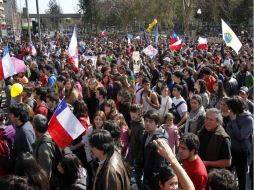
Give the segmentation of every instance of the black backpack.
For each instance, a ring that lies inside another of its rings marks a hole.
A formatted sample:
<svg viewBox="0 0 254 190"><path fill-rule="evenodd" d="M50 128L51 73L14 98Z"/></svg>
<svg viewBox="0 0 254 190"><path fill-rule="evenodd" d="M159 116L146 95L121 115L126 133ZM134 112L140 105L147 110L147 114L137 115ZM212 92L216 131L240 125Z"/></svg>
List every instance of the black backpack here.
<svg viewBox="0 0 254 190"><path fill-rule="evenodd" d="M174 104L173 102L172 107L173 108L169 109L169 113L172 113L174 116L174 124L176 124L180 122L181 121L181 117L177 110L177 108L182 104L186 102L184 101L182 101L176 105Z"/></svg>

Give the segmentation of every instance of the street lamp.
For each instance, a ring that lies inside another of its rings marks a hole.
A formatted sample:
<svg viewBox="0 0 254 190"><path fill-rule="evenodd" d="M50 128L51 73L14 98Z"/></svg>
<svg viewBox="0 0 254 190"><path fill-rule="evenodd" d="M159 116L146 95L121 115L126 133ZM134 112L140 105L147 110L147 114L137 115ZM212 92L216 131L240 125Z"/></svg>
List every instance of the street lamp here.
<svg viewBox="0 0 254 190"><path fill-rule="evenodd" d="M202 13L201 9L199 9L197 10L198 22L198 30L199 32L200 19Z"/></svg>

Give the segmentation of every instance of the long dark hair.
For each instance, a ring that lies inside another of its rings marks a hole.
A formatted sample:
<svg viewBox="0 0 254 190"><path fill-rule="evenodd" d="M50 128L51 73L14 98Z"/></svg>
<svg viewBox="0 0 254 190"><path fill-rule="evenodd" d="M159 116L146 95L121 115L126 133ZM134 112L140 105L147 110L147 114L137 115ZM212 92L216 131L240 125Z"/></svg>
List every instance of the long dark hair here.
<svg viewBox="0 0 254 190"><path fill-rule="evenodd" d="M78 118L82 117L86 117L88 114L88 109L86 103L82 100L78 100L76 101L75 101L73 105L74 109L73 111L74 115Z"/></svg>
<svg viewBox="0 0 254 190"><path fill-rule="evenodd" d="M199 83L200 88L199 93L203 93L207 92L207 88L206 84L204 80L200 80L200 78L197 82Z"/></svg>
<svg viewBox="0 0 254 190"><path fill-rule="evenodd" d="M62 173L63 179L65 184L70 185L74 183L78 178L79 171L82 166L81 162L75 154L65 154L61 162L61 165L64 171L63 175Z"/></svg>
<svg viewBox="0 0 254 190"><path fill-rule="evenodd" d="M218 89L216 93L217 93L217 94L220 99L226 96L225 90L224 89L223 82L219 80L217 81Z"/></svg>
<svg viewBox="0 0 254 190"><path fill-rule="evenodd" d="M28 178L28 183L35 187L34 189L43 190L49 190L49 180L45 172L36 161L32 154L27 152L28 153L23 153L20 155L18 157L15 163L15 174L19 176L24 176Z"/></svg>

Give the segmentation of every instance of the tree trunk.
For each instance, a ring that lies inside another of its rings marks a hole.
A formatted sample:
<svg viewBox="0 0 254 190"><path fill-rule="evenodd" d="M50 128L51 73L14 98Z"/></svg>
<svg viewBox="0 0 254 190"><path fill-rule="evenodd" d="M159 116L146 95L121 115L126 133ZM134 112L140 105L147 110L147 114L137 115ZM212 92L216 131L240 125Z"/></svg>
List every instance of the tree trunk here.
<svg viewBox="0 0 254 190"><path fill-rule="evenodd" d="M184 31L184 35L189 36L190 36L189 26L190 22L191 12L192 4L192 0L183 0L183 17Z"/></svg>

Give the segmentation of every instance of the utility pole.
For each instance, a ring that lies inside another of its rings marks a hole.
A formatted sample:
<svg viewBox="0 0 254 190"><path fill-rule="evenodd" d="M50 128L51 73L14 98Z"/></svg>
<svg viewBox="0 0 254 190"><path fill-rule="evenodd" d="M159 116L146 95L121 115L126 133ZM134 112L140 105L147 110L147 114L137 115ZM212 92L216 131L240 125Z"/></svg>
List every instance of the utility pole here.
<svg viewBox="0 0 254 190"><path fill-rule="evenodd" d="M36 4L37 14L38 23L39 37L39 41L40 51L42 48L41 33L40 21L40 17L39 10L38 0L36 0Z"/></svg>
<svg viewBox="0 0 254 190"><path fill-rule="evenodd" d="M27 0L25 1L26 3L26 7L27 15L28 29L29 39L29 43L32 42L31 37L30 25L29 20L29 13Z"/></svg>

